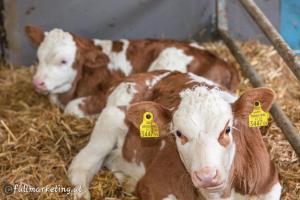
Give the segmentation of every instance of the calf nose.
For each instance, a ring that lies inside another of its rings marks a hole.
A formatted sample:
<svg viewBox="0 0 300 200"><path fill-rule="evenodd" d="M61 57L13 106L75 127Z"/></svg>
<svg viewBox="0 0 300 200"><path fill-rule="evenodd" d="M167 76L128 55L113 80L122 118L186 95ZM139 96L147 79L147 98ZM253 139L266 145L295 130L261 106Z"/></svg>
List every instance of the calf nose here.
<svg viewBox="0 0 300 200"><path fill-rule="evenodd" d="M195 173L196 178L198 179L201 184L201 185L206 186L211 184L216 177L218 175L217 170L216 168L207 166L208 167L204 167L197 171Z"/></svg>
<svg viewBox="0 0 300 200"><path fill-rule="evenodd" d="M47 89L45 85L45 81L44 83L43 81L36 79L33 80L33 85L38 89L42 90L46 90Z"/></svg>

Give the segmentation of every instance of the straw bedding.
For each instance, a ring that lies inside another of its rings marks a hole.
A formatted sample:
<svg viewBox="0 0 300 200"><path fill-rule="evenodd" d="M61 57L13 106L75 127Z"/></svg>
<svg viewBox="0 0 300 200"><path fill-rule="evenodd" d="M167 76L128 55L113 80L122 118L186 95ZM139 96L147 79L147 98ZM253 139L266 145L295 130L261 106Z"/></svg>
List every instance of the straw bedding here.
<svg viewBox="0 0 300 200"><path fill-rule="evenodd" d="M0 69L0 166L0 190L6 184L28 185L34 187L72 187L68 181L66 174L67 166L75 155L87 142L94 123L92 119L80 119L70 116L64 116L58 108L51 105L46 97L36 94L31 85L31 79L33 72L33 68L20 68L3 65ZM266 80L267 84L277 92L279 103L297 128L300 130L300 85L296 80L272 47L252 41L240 44L243 50L262 77ZM283 187L282 199L300 199L300 163L296 155L275 123L271 120L270 127L262 129L264 140L270 152L272 158L276 163L279 170L281 183ZM110 200L119 199L132 200L137 198L126 192L126 187L119 185L111 172L105 170L98 173L94 179L90 188L93 199L105 199ZM41 199L45 200L56 199L73 199L72 195L65 192L20 193L5 195L1 190L0 199ZM223 43L206 43L204 46L223 58L238 65ZM250 87L249 81L244 78L238 92L239 93Z"/></svg>

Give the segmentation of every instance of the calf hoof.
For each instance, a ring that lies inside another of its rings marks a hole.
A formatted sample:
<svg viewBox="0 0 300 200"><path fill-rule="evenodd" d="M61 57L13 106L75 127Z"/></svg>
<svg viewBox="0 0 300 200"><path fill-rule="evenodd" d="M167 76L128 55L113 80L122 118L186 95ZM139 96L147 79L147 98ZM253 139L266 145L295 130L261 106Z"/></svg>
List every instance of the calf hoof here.
<svg viewBox="0 0 300 200"><path fill-rule="evenodd" d="M75 158L68 169L68 177L71 184L75 185L76 193L74 193L74 195L75 199L79 199L81 198L89 200L90 198L90 194L88 188L88 183L87 179L88 171L82 169L81 163L77 161L75 156Z"/></svg>
<svg viewBox="0 0 300 200"><path fill-rule="evenodd" d="M81 97L83 98L80 98L73 100L67 104L64 110L64 114L72 115L77 117L79 118L83 118L87 116L81 109L80 107L82 104L85 98L86 97Z"/></svg>
<svg viewBox="0 0 300 200"><path fill-rule="evenodd" d="M90 191L89 193L88 188L84 188L79 186L74 187L77 189L76 192L75 194L74 192L74 199L77 200L90 200L91 198Z"/></svg>

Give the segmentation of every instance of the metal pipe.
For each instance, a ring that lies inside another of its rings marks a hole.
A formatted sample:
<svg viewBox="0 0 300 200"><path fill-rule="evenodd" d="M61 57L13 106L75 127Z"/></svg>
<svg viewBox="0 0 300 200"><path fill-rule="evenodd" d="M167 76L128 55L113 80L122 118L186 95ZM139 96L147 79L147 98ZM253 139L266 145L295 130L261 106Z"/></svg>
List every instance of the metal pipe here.
<svg viewBox="0 0 300 200"><path fill-rule="evenodd" d="M235 42L231 37L226 26L227 22L226 13L226 9L225 0L217 0L217 29L220 35L231 52L240 65L243 75L249 79L251 83L254 87L264 87L265 83L254 68L249 62L238 46ZM275 121L278 126L282 131L293 148L300 159L300 135L297 129L293 125L289 119L282 110L277 102L275 102L272 107L270 111Z"/></svg>
<svg viewBox="0 0 300 200"><path fill-rule="evenodd" d="M297 60L296 55L294 52L283 39L268 19L255 3L253 0L240 0L241 3L246 10L260 28L264 33L272 44L288 66L300 82L300 65L298 61Z"/></svg>

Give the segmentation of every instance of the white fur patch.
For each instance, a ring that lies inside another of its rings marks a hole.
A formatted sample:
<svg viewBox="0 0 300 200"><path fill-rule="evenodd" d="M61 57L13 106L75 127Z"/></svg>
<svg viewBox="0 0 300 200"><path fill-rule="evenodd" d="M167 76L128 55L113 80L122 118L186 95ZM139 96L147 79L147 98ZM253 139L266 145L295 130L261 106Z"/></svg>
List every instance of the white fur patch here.
<svg viewBox="0 0 300 200"><path fill-rule="evenodd" d="M232 190L231 195L229 198L231 200L245 200L243 199L252 200L280 200L281 192L282 188L279 182L272 187L271 191L265 194L266 195L255 196L243 195Z"/></svg>
<svg viewBox="0 0 300 200"><path fill-rule="evenodd" d="M170 72L166 72L166 73L156 76L150 80L146 80L146 82L145 82L149 89L152 89L158 82L166 77L170 74Z"/></svg>
<svg viewBox="0 0 300 200"><path fill-rule="evenodd" d="M94 39L94 43L95 45L99 45L103 48L103 52L109 56L110 61L108 65L108 69L112 71L115 70L120 70L127 76L131 74L133 68L130 62L127 58L126 53L129 45L129 41L124 39L120 40L123 44L122 50L119 52L113 52L112 49L113 42L109 40L100 40Z"/></svg>
<svg viewBox="0 0 300 200"><path fill-rule="evenodd" d="M281 183L276 183L278 184L275 184L272 188L270 192L265 195L261 196L260 199L267 200L280 200L281 192L282 188L280 184Z"/></svg>
<svg viewBox="0 0 300 200"><path fill-rule="evenodd" d="M128 106L134 97L134 96L137 92L135 88L135 83L131 83L127 82L123 82L117 86L109 96L107 102L107 106Z"/></svg>
<svg viewBox="0 0 300 200"><path fill-rule="evenodd" d="M190 44L191 47L203 50L205 50L205 48L201 45L197 44L199 43L193 42L191 43Z"/></svg>
<svg viewBox="0 0 300 200"><path fill-rule="evenodd" d="M79 118L81 118L86 117L86 116L82 110L81 110L79 106L83 103L86 98L87 97L80 97L82 98L78 98L71 101L67 104L64 110L64 114L67 114L77 116Z"/></svg>
<svg viewBox="0 0 300 200"><path fill-rule="evenodd" d="M208 85L213 86L220 87L220 85L216 83L215 83L212 81L203 77L197 75L191 72L188 72L188 76L190 77L191 81L187 83L194 82L203 83L203 82L207 84ZM229 103L234 103L238 98L237 96L225 91L221 91L220 89L219 93L220 91L220 97L221 95L223 99Z"/></svg>
<svg viewBox="0 0 300 200"><path fill-rule="evenodd" d="M164 139L163 141L162 139L160 149L161 150L165 147L166 143Z"/></svg>
<svg viewBox="0 0 300 200"><path fill-rule="evenodd" d="M176 195L170 194L168 196L162 199L163 200L176 200L178 199L174 196Z"/></svg>
<svg viewBox="0 0 300 200"><path fill-rule="evenodd" d="M71 34L60 29L54 29L49 32L45 32L45 37L43 41L40 45L37 52L38 61L39 60L36 73L33 78L44 82L46 86L50 93L62 93L67 91L72 87L72 83L75 79L77 72L72 66L75 60L76 52L77 47L74 40Z"/></svg>
<svg viewBox="0 0 300 200"><path fill-rule="evenodd" d="M111 54L112 48L112 40L104 40L94 39L93 41L96 46L100 46L102 47L102 51L107 55L109 56Z"/></svg>
<svg viewBox="0 0 300 200"><path fill-rule="evenodd" d="M172 47L164 49L159 55L158 58L153 61L150 66L148 70L148 71L163 70L178 71L182 72L186 72L188 71L187 68L193 59L193 57L191 56L186 55L182 49L180 49L173 47Z"/></svg>

